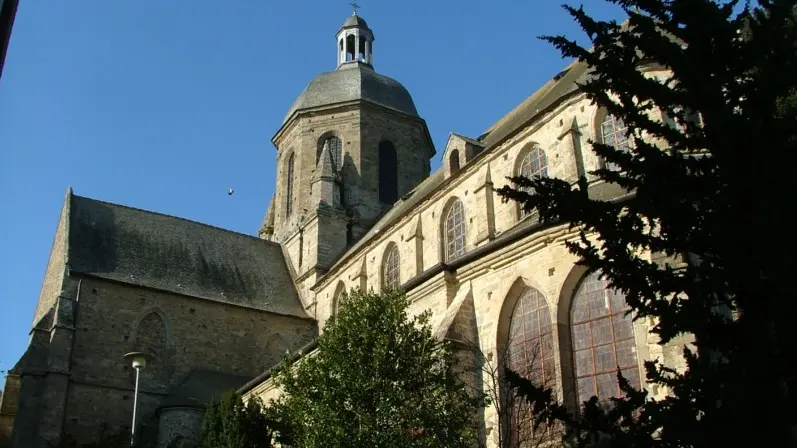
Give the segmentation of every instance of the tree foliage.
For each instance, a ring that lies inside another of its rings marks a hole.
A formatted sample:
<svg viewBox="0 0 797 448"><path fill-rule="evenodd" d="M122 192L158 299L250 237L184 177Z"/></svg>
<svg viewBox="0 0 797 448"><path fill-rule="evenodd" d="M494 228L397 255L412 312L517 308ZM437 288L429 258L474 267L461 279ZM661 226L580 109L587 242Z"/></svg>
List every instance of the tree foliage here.
<svg viewBox="0 0 797 448"><path fill-rule="evenodd" d="M414 317L408 315L409 302L401 292L392 292L381 294L354 292L343 299L339 314L327 323L318 343L318 350L292 365L286 362L275 380L285 393L270 411L281 428L278 441L302 448L356 446L381 447L466 447L472 441L477 401L471 398L457 375L453 371L453 354L448 344L435 338L429 325L430 313L424 313Z"/></svg>
<svg viewBox="0 0 797 448"><path fill-rule="evenodd" d="M260 401L256 399L251 399L244 403L239 395L232 390L223 394L218 401L213 402L207 409L202 424L200 446L204 448L271 448L271 432L269 422Z"/></svg>
<svg viewBox="0 0 797 448"><path fill-rule="evenodd" d="M653 322L652 331L665 345L686 334L695 340L684 352L686 371L675 371L655 362L646 362L647 383L663 388L669 395L661 400L623 386L627 396L614 400L608 412L593 399L579 414L553 399L549 391L510 374L510 380L534 401L537 421L564 420L576 443L584 446L605 438L612 446L665 447L698 446L797 446L796 376L791 363L797 354L795 281L797 247L788 213L797 182L794 171L797 160L797 32L794 0L759 1L755 7L743 8L736 2L713 0L609 0L623 8L629 19L623 23L594 20L581 8L566 7L591 40L590 50L564 37L543 37L567 56L587 63L594 75L580 87L590 99L626 124L633 147L629 152L593 141L591 146L608 167L594 172L598 180L617 184L634 194L622 202L591 199L586 178L573 185L558 179L513 179L516 185L499 191L504 198L519 201L526 211L538 210L544 222L569 222L582 236L567 245L589 268L601 271L614 287L623 292L636 317ZM650 254L689 260L685 266L654 261ZM645 71L658 68L669 70L669 78L648 77Z"/></svg>

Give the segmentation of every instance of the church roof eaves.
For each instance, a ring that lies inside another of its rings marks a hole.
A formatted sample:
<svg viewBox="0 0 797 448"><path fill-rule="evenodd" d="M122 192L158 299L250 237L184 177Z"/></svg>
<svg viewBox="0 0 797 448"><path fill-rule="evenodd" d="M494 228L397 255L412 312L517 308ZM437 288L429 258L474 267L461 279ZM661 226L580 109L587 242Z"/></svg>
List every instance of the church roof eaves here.
<svg viewBox="0 0 797 448"><path fill-rule="evenodd" d="M74 195L70 195L69 201L67 266L70 272L103 279L269 312L303 318L309 318L302 306L285 261L280 245L251 236L181 218Z"/></svg>

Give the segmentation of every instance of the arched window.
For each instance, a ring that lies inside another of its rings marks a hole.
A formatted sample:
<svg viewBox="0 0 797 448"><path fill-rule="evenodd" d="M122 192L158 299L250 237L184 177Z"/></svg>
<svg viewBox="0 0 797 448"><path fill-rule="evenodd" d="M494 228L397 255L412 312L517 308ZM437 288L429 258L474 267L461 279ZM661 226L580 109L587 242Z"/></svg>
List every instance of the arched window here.
<svg viewBox="0 0 797 448"><path fill-rule="evenodd" d="M382 267L382 278L383 290L387 291L397 289L400 285L400 257L398 248L395 243L391 243L386 250L383 260Z"/></svg>
<svg viewBox="0 0 797 448"><path fill-rule="evenodd" d="M286 217L290 216L292 212L293 204L294 175L294 165L295 161L294 154L290 154L287 164L286 183Z"/></svg>
<svg viewBox="0 0 797 448"><path fill-rule="evenodd" d="M523 377L531 381L536 385L548 388L555 388L556 379L552 319L545 297L536 288L526 287L522 292L511 314L507 344L507 355L508 367ZM512 446L538 446L540 442L551 439L550 427L533 431L533 417L529 403L519 401L514 403L511 412L511 432Z"/></svg>
<svg viewBox="0 0 797 448"><path fill-rule="evenodd" d="M355 46L355 37L353 34L349 34L346 38L346 56L345 61L355 61L355 55L356 51Z"/></svg>
<svg viewBox="0 0 797 448"><path fill-rule="evenodd" d="M601 143L612 146L616 149L622 151L627 152L631 150L632 144L627 135L628 129L622 119L607 112L601 122L600 127ZM615 164L608 162L604 162L605 168L612 170L620 169Z"/></svg>
<svg viewBox="0 0 797 448"><path fill-rule="evenodd" d="M624 377L637 389L640 382L633 328L631 316L625 314L629 308L622 293L610 288L607 281L600 279L600 274L596 271L583 278L576 289L571 308L571 324L573 351L579 404L594 396L602 400L621 395L616 376L619 365Z"/></svg>
<svg viewBox="0 0 797 448"><path fill-rule="evenodd" d="M544 151L538 147L534 147L533 149L525 154L522 159L518 171L518 175L530 179L548 176L547 167L547 158ZM526 213L521 206L520 210L521 216L525 216ZM521 190L531 193L531 188L524 188Z"/></svg>
<svg viewBox="0 0 797 448"><path fill-rule="evenodd" d="M327 144L329 148L333 168L336 172L340 170L342 166L342 144L340 138L334 135L330 135L319 140L317 147L317 151L316 164L321 156L324 145Z"/></svg>
<svg viewBox="0 0 797 448"><path fill-rule="evenodd" d="M450 173L453 174L457 172L460 168L459 150L455 149L451 153L449 157L449 165Z"/></svg>
<svg viewBox="0 0 797 448"><path fill-rule="evenodd" d="M340 309L341 303L346 294L345 284L341 281L339 281L336 287L335 291L333 295L333 309L332 311L334 315L337 315Z"/></svg>
<svg viewBox="0 0 797 448"><path fill-rule="evenodd" d="M461 201L457 198L450 205L445 216L444 230L445 250L445 261L451 261L461 256L465 253L465 241L466 229L464 219L464 209Z"/></svg>
<svg viewBox="0 0 797 448"><path fill-rule="evenodd" d="M381 203L392 205L398 200L397 156L395 148L390 141L384 140L379 144L378 163L379 187L379 199Z"/></svg>

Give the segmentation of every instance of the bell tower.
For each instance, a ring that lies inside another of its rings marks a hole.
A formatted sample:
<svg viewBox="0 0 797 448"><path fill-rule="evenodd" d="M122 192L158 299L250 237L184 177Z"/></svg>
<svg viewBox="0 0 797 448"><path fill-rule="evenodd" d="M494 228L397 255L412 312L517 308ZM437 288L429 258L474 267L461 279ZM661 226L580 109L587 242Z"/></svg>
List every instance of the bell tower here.
<svg viewBox="0 0 797 448"><path fill-rule="evenodd" d="M336 34L336 69L319 75L311 81L289 109L280 128L272 139L277 151L277 186L259 234L261 238L282 243L299 282L311 284L337 262L347 249L353 245L402 197L430 175L430 160L435 152L425 121L420 117L409 93L398 81L378 73L373 69L373 50L374 34L364 19L355 13L347 18Z"/></svg>

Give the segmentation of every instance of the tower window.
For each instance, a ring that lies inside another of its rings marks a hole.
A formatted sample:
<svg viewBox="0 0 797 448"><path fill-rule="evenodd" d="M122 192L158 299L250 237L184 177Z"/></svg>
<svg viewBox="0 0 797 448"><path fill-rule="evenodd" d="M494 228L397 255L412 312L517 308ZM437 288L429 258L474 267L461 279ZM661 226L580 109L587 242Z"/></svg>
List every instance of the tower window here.
<svg viewBox="0 0 797 448"><path fill-rule="evenodd" d="M459 152L456 148L455 150L453 150L449 157L449 165L450 173L453 174L459 170L460 166Z"/></svg>
<svg viewBox="0 0 797 448"><path fill-rule="evenodd" d="M386 250L382 267L383 290L387 291L397 289L400 285L400 257L398 248L395 243L391 243Z"/></svg>
<svg viewBox="0 0 797 448"><path fill-rule="evenodd" d="M459 199L455 199L449 207L445 216L444 230L445 246L445 261L451 261L461 256L465 253L465 241L466 229L464 219L464 211L462 203Z"/></svg>
<svg viewBox="0 0 797 448"><path fill-rule="evenodd" d="M355 60L355 54L356 50L355 46L356 40L355 35L351 34L346 37L346 56L345 61L351 61Z"/></svg>
<svg viewBox="0 0 797 448"><path fill-rule="evenodd" d="M342 167L342 144L340 138L334 135L333 135L322 138L319 142L317 149L317 153L316 164L320 158L324 145L327 144L329 149L333 168L335 171L339 171Z"/></svg>
<svg viewBox="0 0 797 448"><path fill-rule="evenodd" d="M295 161L294 154L291 154L288 160L287 166L286 183L286 217L289 217L291 215L293 206L294 170L294 165Z"/></svg>
<svg viewBox="0 0 797 448"><path fill-rule="evenodd" d="M596 271L586 276L577 288L570 311L573 352L575 363L579 404L594 396L604 400L621 395L617 379L618 368L633 387L640 388L640 381L632 319L626 312L629 308L622 293L609 287L608 282L600 278L600 274Z"/></svg>
<svg viewBox="0 0 797 448"><path fill-rule="evenodd" d="M379 199L381 203L392 205L398 200L397 157L395 148L390 141L384 140L379 144L378 159L379 193Z"/></svg>

